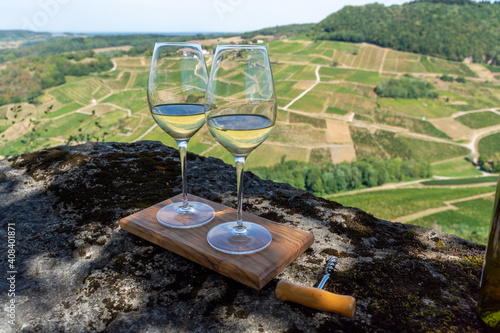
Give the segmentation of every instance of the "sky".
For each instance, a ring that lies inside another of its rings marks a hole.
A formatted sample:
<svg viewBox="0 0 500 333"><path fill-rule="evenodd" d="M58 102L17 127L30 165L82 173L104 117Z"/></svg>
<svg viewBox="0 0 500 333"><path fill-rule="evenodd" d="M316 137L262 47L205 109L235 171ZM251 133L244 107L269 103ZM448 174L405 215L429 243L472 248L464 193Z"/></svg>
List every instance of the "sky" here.
<svg viewBox="0 0 500 333"><path fill-rule="evenodd" d="M62 32L150 32L163 33L186 32L245 32L278 25L297 23L316 23L347 5L357 6L375 2L375 0L308 0L302 1L282 0L123 0L2 0L0 7L0 29L21 29L37 31ZM376 2L386 5L403 4L409 0L380 0Z"/></svg>

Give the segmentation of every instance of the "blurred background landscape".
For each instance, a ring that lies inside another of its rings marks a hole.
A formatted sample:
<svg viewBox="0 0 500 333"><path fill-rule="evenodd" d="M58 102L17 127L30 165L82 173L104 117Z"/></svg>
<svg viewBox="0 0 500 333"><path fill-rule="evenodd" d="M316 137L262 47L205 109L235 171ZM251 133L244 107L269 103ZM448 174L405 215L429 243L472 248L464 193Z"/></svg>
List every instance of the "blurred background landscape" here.
<svg viewBox="0 0 500 333"><path fill-rule="evenodd" d="M52 0L52 7L36 7L19 29L0 29L0 157L4 158L44 148L95 141L134 142L140 140L158 140L174 148L177 144L153 122L146 100L146 89L153 46L156 41L197 41L202 45L208 67L217 44L262 44L268 47L278 97L279 115L277 125L266 142L249 156L247 169L263 178L286 183L348 206L358 207L382 219L427 226L485 244L492 212L495 185L500 171L500 2L476 2L465 0L428 0L394 5L370 4L343 7L329 15L320 7L314 9L322 19L314 23L282 25L269 24L270 28L234 33L180 33L175 31L209 31L201 26L183 26L163 34L114 32L44 32L39 29L52 27L40 23L44 13L50 24L65 16L63 3ZM220 158L231 165L233 157L219 145L205 127L190 141L189 152ZM210 30L221 31L246 10L244 2L216 0L211 5L212 14L219 25Z"/></svg>

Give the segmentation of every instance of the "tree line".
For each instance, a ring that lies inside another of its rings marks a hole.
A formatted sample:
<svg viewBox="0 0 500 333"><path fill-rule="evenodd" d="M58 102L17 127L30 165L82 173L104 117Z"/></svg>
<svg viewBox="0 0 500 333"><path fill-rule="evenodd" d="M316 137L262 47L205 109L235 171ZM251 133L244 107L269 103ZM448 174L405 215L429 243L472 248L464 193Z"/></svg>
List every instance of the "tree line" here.
<svg viewBox="0 0 500 333"><path fill-rule="evenodd" d="M349 163L345 162L338 164L328 164L319 166L304 162L294 161L286 161L286 156L282 156L282 162L269 167L255 167L250 170L262 179L271 180L278 182L287 183L297 188L307 190L317 195L329 194L369 187L379 186L391 182L395 182L410 179L427 178L431 176L430 164L424 161L409 159L404 160L400 158L388 159L384 159L376 157L363 159Z"/></svg>
<svg viewBox="0 0 500 333"><path fill-rule="evenodd" d="M405 75L398 79L394 78L381 80L376 87L375 90L378 96L382 97L393 98L413 99L424 98L438 98L438 93L432 89L435 87L429 82L425 82L410 75Z"/></svg>
<svg viewBox="0 0 500 333"><path fill-rule="evenodd" d="M284 35L288 36L295 35L305 34L309 34L314 27L315 24L311 23L307 23L303 24L293 24L266 28L241 34L241 38L250 39L258 35L265 35L267 36L272 35L278 37Z"/></svg>
<svg viewBox="0 0 500 333"><path fill-rule="evenodd" d="M52 40L34 45L21 47L17 49L6 49L0 50L0 63L26 57L43 57L57 54L89 50L108 47L130 45L134 47L134 52L141 53L145 50L154 46L155 42L161 41L180 42L196 39L207 39L225 35L219 35L203 34L179 36L171 36L148 34L137 34L133 35L94 36L67 38Z"/></svg>

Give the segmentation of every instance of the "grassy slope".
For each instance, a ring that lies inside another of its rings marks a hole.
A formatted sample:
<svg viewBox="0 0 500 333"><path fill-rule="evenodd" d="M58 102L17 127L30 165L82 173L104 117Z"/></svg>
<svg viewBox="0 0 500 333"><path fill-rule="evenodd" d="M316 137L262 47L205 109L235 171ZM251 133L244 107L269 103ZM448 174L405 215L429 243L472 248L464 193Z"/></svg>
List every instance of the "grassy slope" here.
<svg viewBox="0 0 500 333"><path fill-rule="evenodd" d="M456 118L456 120L469 127L475 129L482 128L486 127L500 124L500 115L492 112L477 112L479 113L474 113L461 116Z"/></svg>
<svg viewBox="0 0 500 333"><path fill-rule="evenodd" d="M486 198L482 198L453 204L459 209L457 210L449 210L423 217L413 221L410 223L422 226L431 227L444 232L456 234L466 239L484 244L486 244L491 221L493 202L493 196Z"/></svg>
<svg viewBox="0 0 500 333"><path fill-rule="evenodd" d="M495 191L492 185L487 187L458 188L452 189L446 188L408 189L400 189L376 191L335 197L334 200L345 206L352 206L360 208L370 213L379 218L393 220L398 217L418 212L427 209L439 207L444 205L443 201L457 199Z"/></svg>
<svg viewBox="0 0 500 333"><path fill-rule="evenodd" d="M500 133L497 133L490 135L480 140L479 143L478 147L480 155L486 156L491 158L494 155L499 153L500 151Z"/></svg>
<svg viewBox="0 0 500 333"><path fill-rule="evenodd" d="M463 158L458 158L452 160L434 164L431 165L432 174L436 176L451 177L462 177L477 176L481 175L481 172L475 168L472 164Z"/></svg>

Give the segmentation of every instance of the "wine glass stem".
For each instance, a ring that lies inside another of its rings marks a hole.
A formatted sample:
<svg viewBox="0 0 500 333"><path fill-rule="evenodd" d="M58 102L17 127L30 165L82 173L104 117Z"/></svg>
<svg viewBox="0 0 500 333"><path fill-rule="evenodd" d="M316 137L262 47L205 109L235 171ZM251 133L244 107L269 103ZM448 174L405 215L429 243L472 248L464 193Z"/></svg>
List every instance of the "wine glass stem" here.
<svg viewBox="0 0 500 333"><path fill-rule="evenodd" d="M188 202L187 189L186 175L187 173L186 160L188 141L177 141L180 155L181 166L182 186L182 206L179 208L182 210L188 210L189 206Z"/></svg>
<svg viewBox="0 0 500 333"><path fill-rule="evenodd" d="M243 226L242 216L243 182L244 175L245 157L235 157L235 163L237 175L237 227L235 231L238 232L238 231L242 232L244 231Z"/></svg>

